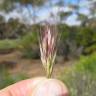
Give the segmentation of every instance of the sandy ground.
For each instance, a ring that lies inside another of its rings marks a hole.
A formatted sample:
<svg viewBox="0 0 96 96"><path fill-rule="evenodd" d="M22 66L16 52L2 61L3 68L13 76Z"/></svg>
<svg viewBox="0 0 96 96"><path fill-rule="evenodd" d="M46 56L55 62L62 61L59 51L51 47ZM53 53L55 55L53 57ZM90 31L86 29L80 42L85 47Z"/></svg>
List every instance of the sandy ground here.
<svg viewBox="0 0 96 96"><path fill-rule="evenodd" d="M45 72L42 65L40 60L36 60L28 59L21 58L21 56L20 52L16 52L18 51L14 52L13 52L9 54L2 54L4 55L0 54L0 64L4 64L5 62L5 67L8 66L10 67L10 64L14 64L15 65L11 68L9 68L10 70L10 74L14 74L25 73L29 76L31 77L40 76L44 76L45 74L44 75ZM55 64L53 73L53 77L57 77L64 69L64 67L68 67L67 66L72 64L74 62L70 61L72 62L63 62Z"/></svg>

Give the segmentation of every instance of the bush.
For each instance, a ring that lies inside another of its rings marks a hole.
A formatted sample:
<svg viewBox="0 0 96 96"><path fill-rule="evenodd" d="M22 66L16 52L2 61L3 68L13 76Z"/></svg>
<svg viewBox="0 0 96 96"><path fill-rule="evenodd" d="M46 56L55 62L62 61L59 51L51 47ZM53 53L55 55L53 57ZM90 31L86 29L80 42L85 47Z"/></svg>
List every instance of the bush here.
<svg viewBox="0 0 96 96"><path fill-rule="evenodd" d="M21 53L22 51L22 56L26 58L31 58L36 59L40 58L39 51L39 45L38 47L39 43L38 45L37 33L35 32L32 32L28 33L29 34L23 36L22 38L18 39L11 40L7 39L3 40L0 40L0 54L4 54L9 53L14 51L15 49L20 51Z"/></svg>
<svg viewBox="0 0 96 96"><path fill-rule="evenodd" d="M21 38L21 41L18 47L19 47L19 48L22 53L23 57L28 58L33 58L33 59L37 58L35 59L39 58L39 51L38 42L37 33L36 32L32 32L28 34Z"/></svg>
<svg viewBox="0 0 96 96"><path fill-rule="evenodd" d="M22 55L24 55L21 57L28 59L39 59L40 57L40 55L39 48L34 49L30 48L28 49L26 49L22 51Z"/></svg>
<svg viewBox="0 0 96 96"><path fill-rule="evenodd" d="M89 73L95 77L96 77L95 75L96 71L96 53L95 53L91 55L86 57L82 56L84 57L81 57L80 61L76 64L75 69L77 71L88 73Z"/></svg>
<svg viewBox="0 0 96 96"><path fill-rule="evenodd" d="M62 55L68 58L69 60L70 58L70 57L74 59L75 58L80 57L81 54L85 54L84 55L92 53L96 50L96 32L94 28L87 27L81 26L77 26L79 27L74 26L70 27L63 24L59 24L61 25L58 25L59 33L61 33L61 37L60 46L59 50L61 54Z"/></svg>
<svg viewBox="0 0 96 96"><path fill-rule="evenodd" d="M81 57L80 61L79 61L75 64L71 66L73 67L67 68L66 68L64 72L63 71L60 77L61 80L68 86L70 94L70 96L95 96L96 94L96 74L95 76L96 70L96 54L93 54L93 55L85 57Z"/></svg>
<svg viewBox="0 0 96 96"><path fill-rule="evenodd" d="M0 50L15 49L16 49L18 44L18 40L12 40L6 39L4 40L0 40Z"/></svg>
<svg viewBox="0 0 96 96"><path fill-rule="evenodd" d="M0 40L0 54L6 54L12 52L17 48L18 44L19 39L18 41L16 38L16 40L12 40L7 39L3 40Z"/></svg>

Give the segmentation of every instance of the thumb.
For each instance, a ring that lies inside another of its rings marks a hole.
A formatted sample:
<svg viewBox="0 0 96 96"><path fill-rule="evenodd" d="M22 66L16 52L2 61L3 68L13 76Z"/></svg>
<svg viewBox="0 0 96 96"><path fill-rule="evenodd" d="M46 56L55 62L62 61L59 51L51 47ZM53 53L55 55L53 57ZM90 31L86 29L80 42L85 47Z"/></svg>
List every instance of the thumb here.
<svg viewBox="0 0 96 96"><path fill-rule="evenodd" d="M29 79L21 81L12 85L8 86L8 87L1 90L0 92L0 96L27 96L31 91L32 93L32 90L36 84L44 79L47 79L43 77L38 78L40 77L37 78Z"/></svg>

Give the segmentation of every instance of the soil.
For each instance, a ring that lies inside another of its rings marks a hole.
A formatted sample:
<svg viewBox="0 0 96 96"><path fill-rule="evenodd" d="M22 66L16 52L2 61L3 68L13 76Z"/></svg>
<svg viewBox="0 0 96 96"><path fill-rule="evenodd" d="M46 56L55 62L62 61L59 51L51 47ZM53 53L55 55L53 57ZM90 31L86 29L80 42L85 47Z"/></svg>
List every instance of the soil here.
<svg viewBox="0 0 96 96"><path fill-rule="evenodd" d="M3 65L4 67L9 69L10 74L11 74L15 75L13 74L25 73L29 76L31 77L40 76L44 76L45 74L44 75L45 72L43 68L40 60L36 60L30 59L20 58L22 57L20 52L16 51L14 51L14 52L6 54L0 54L0 66ZM64 67L66 67L72 64L73 62L72 61L70 62L71 61L65 62L64 61L62 62L60 64L60 62L56 64L55 64L53 73L53 77L57 77L64 69Z"/></svg>

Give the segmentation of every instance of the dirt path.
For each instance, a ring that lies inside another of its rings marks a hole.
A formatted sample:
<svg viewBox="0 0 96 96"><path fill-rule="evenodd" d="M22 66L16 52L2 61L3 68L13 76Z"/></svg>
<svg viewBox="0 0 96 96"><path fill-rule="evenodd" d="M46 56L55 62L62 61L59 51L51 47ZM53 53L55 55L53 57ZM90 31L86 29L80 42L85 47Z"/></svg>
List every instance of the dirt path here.
<svg viewBox="0 0 96 96"><path fill-rule="evenodd" d="M10 73L10 74L14 74L25 73L29 76L33 77L34 76L42 76L46 74L44 74L45 72L44 71L40 60L34 60L21 58L21 56L20 52L14 52L12 53L4 55L6 54L2 55L0 55L0 64L4 64L5 62L5 68L7 65L7 67L13 64L14 64L13 68L11 68ZM63 62L59 64L56 64L54 68L53 75L54 77L58 76L58 73L59 75L61 71L63 71L64 67L66 67L68 65L72 64L72 62L67 62L65 63Z"/></svg>

